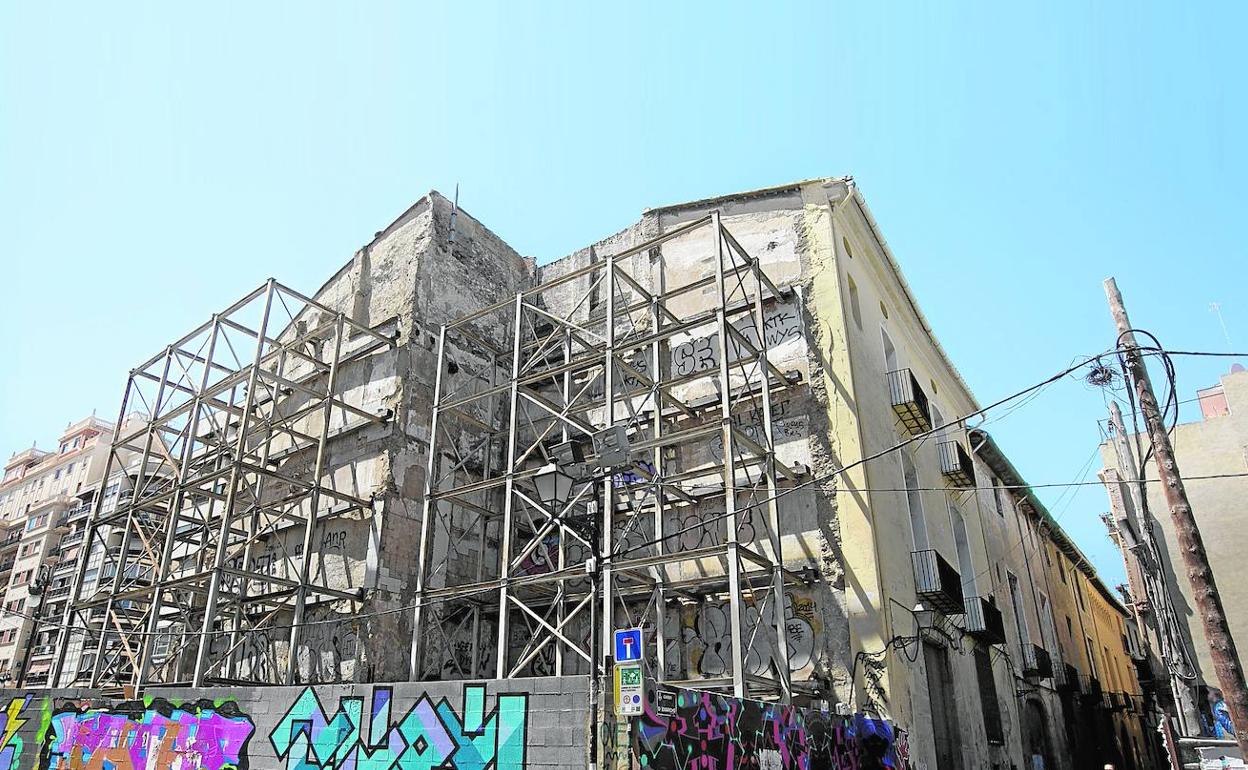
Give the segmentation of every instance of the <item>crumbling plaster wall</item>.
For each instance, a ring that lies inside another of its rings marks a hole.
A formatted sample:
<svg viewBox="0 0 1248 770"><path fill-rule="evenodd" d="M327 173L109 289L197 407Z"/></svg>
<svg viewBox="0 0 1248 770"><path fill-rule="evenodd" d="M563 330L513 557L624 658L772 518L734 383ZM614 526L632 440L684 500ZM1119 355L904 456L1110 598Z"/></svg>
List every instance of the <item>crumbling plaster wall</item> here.
<svg viewBox="0 0 1248 770"><path fill-rule="evenodd" d="M645 212L639 223L538 270L538 283L546 282L648 240L718 209L723 223L748 253L759 258L765 273L781 288L793 287L794 297L768 306L769 319L793 307L792 328L769 351L774 365L800 373L802 383L773 397L779 404L773 419L779 459L824 474L836 463L839 434L831 428L821 373L825 367L818 344L830 327L821 321L824 308L813 303L810 292L812 271L821 267L825 257L815 252L825 245L812 237L809 213L798 188L752 197L740 197ZM814 568L821 579L812 585L792 592L786 614L790 631L790 667L796 679L817 681L831 701L847 699L851 664L834 490L831 484L786 495L780 501L781 534L785 565L796 570ZM710 227L661 245L657 252L634 255L625 262L630 275L650 291L671 290L715 272ZM671 676L713 675L719 625L706 608L692 608L670 617L668 661ZM589 292L592 299L579 307L572 318L583 321L602 298L601 291L591 292L592 276L580 277L546 295L552 310L567 312ZM718 291L713 285L675 300L670 307L683 317L718 306ZM708 326L671 339L668 354L680 355L681 347L714 331ZM685 395L696 397L711 384L707 381L685 389ZM755 547L770 555L771 547L761 536ZM700 569L721 567L699 563Z"/></svg>
<svg viewBox="0 0 1248 770"><path fill-rule="evenodd" d="M531 282L527 261L462 209L455 214L452 244L452 203L432 191L378 235L316 293L314 299L384 334L397 333L397 345L342 370L342 389L371 410L387 410L392 417L385 425L365 427L329 441L331 478L360 497L373 500L373 515L346 521L337 518L320 539L328 546L342 546L344 558L324 560L326 568L339 570L330 584L349 590L364 588L363 616L411 604L417 570L420 519L429 441L429 420L437 358L437 331L442 323L513 295ZM371 681L407 678L411 643L410 612L393 612L357 620L340 616L341 607L325 607L309 613L310 619L340 618L342 622L308 626L299 652L302 681ZM357 335L352 342L365 343L368 335Z"/></svg>

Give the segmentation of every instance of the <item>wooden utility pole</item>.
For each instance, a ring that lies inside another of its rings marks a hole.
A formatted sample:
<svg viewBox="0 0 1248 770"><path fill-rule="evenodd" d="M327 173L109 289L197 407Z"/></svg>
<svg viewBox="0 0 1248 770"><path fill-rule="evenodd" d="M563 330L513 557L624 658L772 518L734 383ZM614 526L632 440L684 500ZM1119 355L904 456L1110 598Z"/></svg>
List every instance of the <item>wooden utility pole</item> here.
<svg viewBox="0 0 1248 770"><path fill-rule="evenodd" d="M1158 474L1175 528L1186 572L1202 622L1218 682L1236 729L1236 738L1242 755L1248 759L1248 688L1200 533L1190 505L1146 367L1115 280L1111 278L1105 280L1105 291L1119 335L1119 345L1123 351L1149 435Z"/></svg>

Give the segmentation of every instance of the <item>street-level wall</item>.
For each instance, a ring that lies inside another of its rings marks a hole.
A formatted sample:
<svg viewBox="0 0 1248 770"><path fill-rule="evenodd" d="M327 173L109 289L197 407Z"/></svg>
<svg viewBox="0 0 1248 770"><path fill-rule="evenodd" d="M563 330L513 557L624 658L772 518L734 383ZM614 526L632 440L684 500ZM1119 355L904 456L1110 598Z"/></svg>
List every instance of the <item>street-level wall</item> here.
<svg viewBox="0 0 1248 770"><path fill-rule="evenodd" d="M589 717L588 680L580 676L506 680L293 687L148 690L141 699L127 700L87 690L37 691L0 690L0 766L9 770L107 768L118 770L307 770L321 769L396 770L559 770L586 767Z"/></svg>

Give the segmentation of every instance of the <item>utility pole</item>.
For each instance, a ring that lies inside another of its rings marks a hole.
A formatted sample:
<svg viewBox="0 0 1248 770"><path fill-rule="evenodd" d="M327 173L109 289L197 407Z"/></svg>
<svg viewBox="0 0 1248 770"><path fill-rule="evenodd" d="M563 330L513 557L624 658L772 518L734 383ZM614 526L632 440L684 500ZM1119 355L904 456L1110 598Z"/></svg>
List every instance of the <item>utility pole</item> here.
<svg viewBox="0 0 1248 770"><path fill-rule="evenodd" d="M1218 681L1236 728L1236 738L1242 755L1248 759L1248 688L1201 536L1190 505L1146 367L1115 280L1109 277L1103 285L1119 335L1119 340L1147 427L1158 473L1178 538L1186 572L1202 622Z"/></svg>

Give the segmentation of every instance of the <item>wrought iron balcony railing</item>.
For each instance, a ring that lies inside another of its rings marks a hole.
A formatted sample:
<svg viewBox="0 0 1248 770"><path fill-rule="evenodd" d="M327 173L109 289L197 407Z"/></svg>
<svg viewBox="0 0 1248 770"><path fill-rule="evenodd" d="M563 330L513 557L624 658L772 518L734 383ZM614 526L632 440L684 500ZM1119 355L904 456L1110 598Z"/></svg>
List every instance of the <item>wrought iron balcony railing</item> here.
<svg viewBox="0 0 1248 770"><path fill-rule="evenodd" d="M983 597L976 596L965 599L965 631L974 638L989 645L996 644L1001 644L1006 641L1005 628L1002 614L990 597Z"/></svg>
<svg viewBox="0 0 1248 770"><path fill-rule="evenodd" d="M946 615L959 615L965 612L961 579L956 569L935 550L928 549L912 552L912 562L917 596L923 604Z"/></svg>
<svg viewBox="0 0 1248 770"><path fill-rule="evenodd" d="M1023 649L1023 675L1030 678L1041 679L1052 677L1053 673L1052 659L1048 651L1042 647L1032 644L1024 644Z"/></svg>
<svg viewBox="0 0 1248 770"><path fill-rule="evenodd" d="M928 398L910 369L899 369L886 374L891 405L910 435L916 435L930 431L932 427Z"/></svg>
<svg viewBox="0 0 1248 770"><path fill-rule="evenodd" d="M976 483L975 471L973 462L966 450L959 441L944 441L937 444L939 455L941 472L947 481L958 487L967 488L974 487Z"/></svg>

